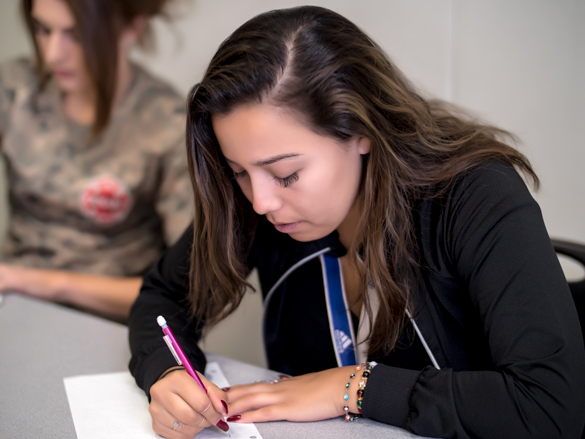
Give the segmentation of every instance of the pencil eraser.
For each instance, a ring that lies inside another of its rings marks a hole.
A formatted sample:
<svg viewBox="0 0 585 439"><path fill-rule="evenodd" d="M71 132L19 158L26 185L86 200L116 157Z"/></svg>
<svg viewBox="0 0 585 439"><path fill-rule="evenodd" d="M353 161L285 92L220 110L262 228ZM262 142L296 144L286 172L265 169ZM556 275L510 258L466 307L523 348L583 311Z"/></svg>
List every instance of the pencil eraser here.
<svg viewBox="0 0 585 439"><path fill-rule="evenodd" d="M164 317L162 316L158 316L157 318L157 322L161 327L166 324L166 321Z"/></svg>

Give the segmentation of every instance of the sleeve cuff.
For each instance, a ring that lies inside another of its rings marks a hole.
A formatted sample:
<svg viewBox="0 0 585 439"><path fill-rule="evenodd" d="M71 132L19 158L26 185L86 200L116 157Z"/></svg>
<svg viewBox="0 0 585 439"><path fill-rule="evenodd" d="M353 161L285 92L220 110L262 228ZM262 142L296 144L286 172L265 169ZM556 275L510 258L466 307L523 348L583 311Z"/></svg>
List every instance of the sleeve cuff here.
<svg viewBox="0 0 585 439"><path fill-rule="evenodd" d="M143 388L150 402L150 389L164 371L172 367L177 366L177 363L172 355L166 346L159 348L143 359L139 370L136 374L136 381L139 387ZM187 354L194 369L201 373L204 372L206 365L206 358L200 350L199 352Z"/></svg>
<svg viewBox="0 0 585 439"><path fill-rule="evenodd" d="M367 383L363 401L362 413L366 417L371 418L389 424L404 428L409 414L409 401L412 390L421 372L420 371L397 368L379 364L372 371Z"/></svg>

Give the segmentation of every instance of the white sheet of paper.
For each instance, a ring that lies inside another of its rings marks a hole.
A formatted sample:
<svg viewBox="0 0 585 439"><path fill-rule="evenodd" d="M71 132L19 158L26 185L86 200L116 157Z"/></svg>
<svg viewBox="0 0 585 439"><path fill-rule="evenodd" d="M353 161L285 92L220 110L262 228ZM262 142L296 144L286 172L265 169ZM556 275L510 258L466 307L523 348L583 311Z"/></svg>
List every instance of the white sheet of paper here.
<svg viewBox="0 0 585 439"><path fill-rule="evenodd" d="M145 439L160 438L152 429L152 423L148 408L148 401L142 390L137 387L133 378L128 371L104 374L76 376L64 378L64 383L78 439ZM229 433L233 439L262 439L254 424L244 424L230 423ZM230 386L217 362L212 362L207 365L205 376L221 388ZM199 439L227 438L227 434L215 427L211 427L204 430L195 437Z"/></svg>

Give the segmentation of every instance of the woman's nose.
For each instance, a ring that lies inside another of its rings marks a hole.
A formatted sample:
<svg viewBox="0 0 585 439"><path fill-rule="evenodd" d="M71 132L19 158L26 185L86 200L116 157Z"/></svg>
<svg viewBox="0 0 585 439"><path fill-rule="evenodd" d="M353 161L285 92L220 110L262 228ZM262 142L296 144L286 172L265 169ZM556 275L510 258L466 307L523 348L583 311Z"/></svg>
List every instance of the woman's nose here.
<svg viewBox="0 0 585 439"><path fill-rule="evenodd" d="M44 53L45 63L49 65L55 64L64 59L66 54L67 46L67 42L63 35L59 32L51 32L46 41Z"/></svg>
<svg viewBox="0 0 585 439"><path fill-rule="evenodd" d="M278 193L278 187L275 186L273 181L262 181L258 182L252 182L251 187L251 200L254 210L257 214L262 215L279 210L282 205L282 201Z"/></svg>

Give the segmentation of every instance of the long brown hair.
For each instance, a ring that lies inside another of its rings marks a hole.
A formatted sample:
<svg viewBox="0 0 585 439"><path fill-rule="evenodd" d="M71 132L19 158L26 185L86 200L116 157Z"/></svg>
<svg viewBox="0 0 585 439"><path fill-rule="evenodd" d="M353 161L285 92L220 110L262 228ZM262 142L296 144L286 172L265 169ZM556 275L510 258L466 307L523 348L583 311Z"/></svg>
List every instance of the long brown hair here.
<svg viewBox="0 0 585 439"><path fill-rule="evenodd" d="M362 207L356 237L348 252L354 263L358 253L363 262L361 296L371 317L371 308L364 293L368 282L374 283L381 305L370 335L370 350L392 349L405 322L405 308L411 303L412 275L417 258L412 211L414 204L426 189L434 188L436 197L459 175L485 160L498 160L520 168L538 187L538 180L526 158L516 150L502 142L507 132L474 121L442 102L423 99L388 58L380 47L350 21L328 9L307 6L268 12L251 19L224 41L213 58L201 83L195 85L189 96L187 132L189 160L196 208L191 266L191 311L193 317L214 324L236 308L245 292L247 268L244 261L253 236L255 215L231 175L212 129L212 114L226 114L243 104L264 102L291 110L316 132L343 141L358 135L372 140L371 152L364 162L364 174L360 192Z"/></svg>
<svg viewBox="0 0 585 439"><path fill-rule="evenodd" d="M118 52L118 42L123 31L135 18L140 17L150 18L158 15L165 16L164 7L170 0L61 0L66 3L76 23L76 30L84 56L85 65L96 94L96 115L92 128L92 136L97 137L105 129L109 122L112 110L112 106L117 84ZM42 86L48 79L43 60L35 36L35 29L32 13L34 0L22 0L21 9L24 19L35 49L37 68ZM140 37L139 42L145 49L153 46L152 31L148 25Z"/></svg>

